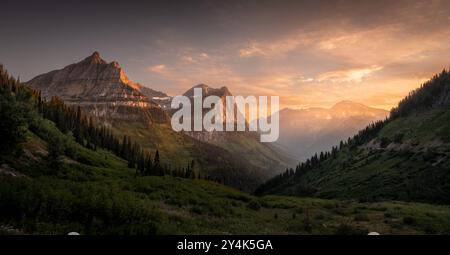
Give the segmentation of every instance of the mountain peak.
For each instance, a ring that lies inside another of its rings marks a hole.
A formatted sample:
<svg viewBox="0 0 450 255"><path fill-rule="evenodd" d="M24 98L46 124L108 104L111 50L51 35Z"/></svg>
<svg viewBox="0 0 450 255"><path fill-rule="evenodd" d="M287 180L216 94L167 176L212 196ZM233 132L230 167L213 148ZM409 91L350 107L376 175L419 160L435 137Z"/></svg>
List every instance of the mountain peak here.
<svg viewBox="0 0 450 255"><path fill-rule="evenodd" d="M59 70L55 70L45 74L39 75L26 83L41 91L44 98L50 98L55 95L67 102L96 102L100 103L111 102L118 104L136 106L149 106L154 103L142 93L142 86L128 79L118 62L114 61L109 63L102 59L99 52L95 52L81 61L67 66Z"/></svg>
<svg viewBox="0 0 450 255"><path fill-rule="evenodd" d="M100 58L100 53L98 51L94 51L92 55L93 57Z"/></svg>
<svg viewBox="0 0 450 255"><path fill-rule="evenodd" d="M331 107L333 108L343 106L361 106L362 104L354 102L350 100L343 100L339 102L338 102Z"/></svg>
<svg viewBox="0 0 450 255"><path fill-rule="evenodd" d="M185 92L183 95L190 97L192 97L194 94L194 89L197 88L201 88L202 90L203 96L206 97L212 95L213 95L221 97L226 96L230 96L232 95L228 88L225 86L223 86L219 88L214 88L209 86L205 84L199 84L194 86Z"/></svg>
<svg viewBox="0 0 450 255"><path fill-rule="evenodd" d="M231 93L227 87L225 86L223 86L219 89L226 95L231 95Z"/></svg>
<svg viewBox="0 0 450 255"><path fill-rule="evenodd" d="M371 109L371 107L365 105L360 103L355 102L348 100L344 100L337 103L330 108L332 110L339 110L343 111L348 110L355 110L359 109L360 110L364 110Z"/></svg>
<svg viewBox="0 0 450 255"><path fill-rule="evenodd" d="M198 88L207 89L210 87L208 85L201 83L202 84L198 84L192 87L193 88Z"/></svg>
<svg viewBox="0 0 450 255"><path fill-rule="evenodd" d="M83 60L82 62L86 63L99 64L106 64L107 62L101 58L100 53L98 51L94 51L93 54Z"/></svg>
<svg viewBox="0 0 450 255"><path fill-rule="evenodd" d="M359 103L348 100L344 100L337 103L329 109L329 111L335 118L338 117L343 117L345 118L351 116L376 116L381 119L386 117L387 116L389 112L382 109L375 108Z"/></svg>

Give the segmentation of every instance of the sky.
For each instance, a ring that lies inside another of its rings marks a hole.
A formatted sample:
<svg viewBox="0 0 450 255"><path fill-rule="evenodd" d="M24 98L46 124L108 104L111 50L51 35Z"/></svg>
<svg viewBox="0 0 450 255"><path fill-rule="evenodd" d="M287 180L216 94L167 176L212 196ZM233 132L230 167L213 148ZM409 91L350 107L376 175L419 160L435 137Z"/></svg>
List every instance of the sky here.
<svg viewBox="0 0 450 255"><path fill-rule="evenodd" d="M450 66L450 0L368 1L263 1L227 1L212 0L186 1L43 1L1 0L2 18L0 22L0 62L14 75L25 81L35 76L81 60L97 50L106 61L118 61L130 79L171 95L179 95L194 85L202 83L215 87L227 86L234 95L279 95L282 106L291 108L328 107L342 100L351 100L375 107L389 109L412 90L441 70Z"/></svg>

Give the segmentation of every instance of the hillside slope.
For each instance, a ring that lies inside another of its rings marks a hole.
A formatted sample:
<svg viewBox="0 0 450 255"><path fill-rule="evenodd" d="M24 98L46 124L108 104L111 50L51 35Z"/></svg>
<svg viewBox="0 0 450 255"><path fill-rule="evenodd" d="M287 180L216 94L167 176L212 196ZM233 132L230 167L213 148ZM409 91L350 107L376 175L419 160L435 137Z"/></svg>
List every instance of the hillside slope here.
<svg viewBox="0 0 450 255"><path fill-rule="evenodd" d="M322 153L298 165L296 170L290 171L269 181L258 189L258 194L278 194L307 196L315 196L327 198L356 198L369 201L389 199L438 203L450 203L450 91L450 74L447 70L430 80L399 103L398 107L393 110L389 119L369 126L353 138L327 153Z"/></svg>

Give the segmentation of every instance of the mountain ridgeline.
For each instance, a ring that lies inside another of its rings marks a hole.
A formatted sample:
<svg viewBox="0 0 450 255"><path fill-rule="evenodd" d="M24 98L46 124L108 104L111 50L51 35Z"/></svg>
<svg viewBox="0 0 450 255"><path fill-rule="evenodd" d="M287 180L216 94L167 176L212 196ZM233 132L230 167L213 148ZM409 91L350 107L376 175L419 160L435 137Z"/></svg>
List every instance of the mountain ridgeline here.
<svg viewBox="0 0 450 255"><path fill-rule="evenodd" d="M282 174L271 179L257 189L256 194L277 194L301 196L315 196L325 198L355 198L364 201L373 201L390 199L395 200L428 202L450 204L450 72L445 70L425 83L419 88L413 91L405 98L391 112L389 118L375 122L362 130L352 138L341 142L339 146L333 147L331 151L322 152L297 165L295 169L288 169Z"/></svg>

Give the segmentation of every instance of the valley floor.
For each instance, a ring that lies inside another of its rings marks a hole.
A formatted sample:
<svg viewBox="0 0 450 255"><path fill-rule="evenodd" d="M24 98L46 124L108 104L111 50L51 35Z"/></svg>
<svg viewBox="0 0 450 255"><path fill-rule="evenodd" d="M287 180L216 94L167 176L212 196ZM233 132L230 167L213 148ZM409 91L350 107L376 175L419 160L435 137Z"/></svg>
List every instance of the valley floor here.
<svg viewBox="0 0 450 255"><path fill-rule="evenodd" d="M360 203L353 201L331 200L274 196L255 197L218 184L200 180L191 180L169 177L126 177L117 181L109 180L78 182L42 177L31 180L25 177L0 177L2 201L13 217L8 217L8 211L2 211L0 234L64 234L74 231L84 234L365 234L374 231L384 234L435 234L450 233L450 207L444 206L391 201L375 203Z"/></svg>

